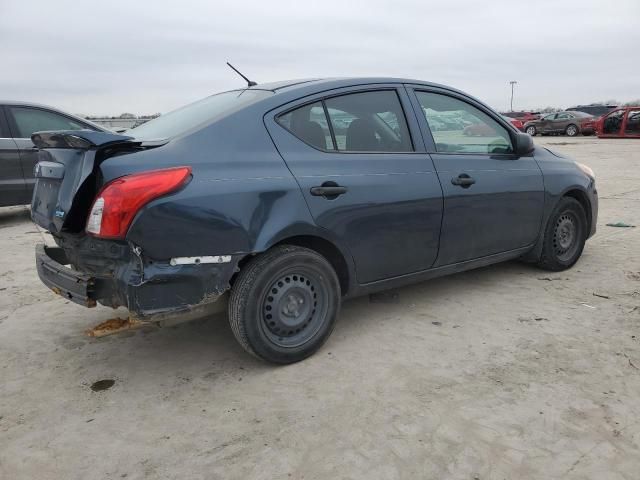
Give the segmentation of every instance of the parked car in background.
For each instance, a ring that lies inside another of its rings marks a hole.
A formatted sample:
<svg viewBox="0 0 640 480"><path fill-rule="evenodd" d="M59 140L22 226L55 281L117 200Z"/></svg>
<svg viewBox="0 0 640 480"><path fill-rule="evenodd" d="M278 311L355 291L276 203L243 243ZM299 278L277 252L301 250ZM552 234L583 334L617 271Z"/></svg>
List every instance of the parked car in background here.
<svg viewBox="0 0 640 480"><path fill-rule="evenodd" d="M569 136L575 136L581 133L584 135L591 135L594 131L593 116L582 112L559 112L545 115L539 119L525 123L525 132L532 136L539 134L565 134Z"/></svg>
<svg viewBox="0 0 640 480"><path fill-rule="evenodd" d="M596 124L596 132L599 138L640 138L640 106L633 106L617 109L599 118Z"/></svg>
<svg viewBox="0 0 640 480"><path fill-rule="evenodd" d="M282 82L253 86L214 95L148 122L123 134L85 131L39 132L32 136L41 153L31 211L33 220L51 233L58 247L36 246L36 264L41 280L61 297L84 306L126 306L137 321L188 313L223 301L229 291L228 316L234 336L247 352L274 363L291 363L310 356L327 340L335 325L343 299L517 258L556 272L569 268L580 258L586 239L595 233L598 205L594 173L591 169L557 153L534 146L531 136L521 133L485 104L456 89L424 82L383 78L353 78ZM465 136L465 123L483 124L483 136Z"/></svg>
<svg viewBox="0 0 640 480"><path fill-rule="evenodd" d="M520 131L524 131L524 124L520 119L516 118L509 117L505 115L501 116L511 123L514 127Z"/></svg>
<svg viewBox="0 0 640 480"><path fill-rule="evenodd" d="M484 123L472 123L464 127L463 134L467 136L480 136L495 135L495 131L491 130L489 126ZM521 121L517 119L501 115L504 120L512 125L520 131L524 131L523 125Z"/></svg>
<svg viewBox="0 0 640 480"><path fill-rule="evenodd" d="M0 102L0 206L22 205L30 203L35 182L34 173L34 167L37 162L37 152L31 139L31 135L36 131L51 130L74 130L87 129L93 131L106 131L105 129L86 120L50 107L30 103L10 101Z"/></svg>
<svg viewBox="0 0 640 480"><path fill-rule="evenodd" d="M619 107L616 105L578 105L578 106L567 108L566 111L576 111L586 113L596 118L604 115L614 109Z"/></svg>
<svg viewBox="0 0 640 480"><path fill-rule="evenodd" d="M540 112L534 112L522 111L520 112L508 112L501 114L503 115L512 118L520 120L524 124L530 121L538 120L541 116Z"/></svg>

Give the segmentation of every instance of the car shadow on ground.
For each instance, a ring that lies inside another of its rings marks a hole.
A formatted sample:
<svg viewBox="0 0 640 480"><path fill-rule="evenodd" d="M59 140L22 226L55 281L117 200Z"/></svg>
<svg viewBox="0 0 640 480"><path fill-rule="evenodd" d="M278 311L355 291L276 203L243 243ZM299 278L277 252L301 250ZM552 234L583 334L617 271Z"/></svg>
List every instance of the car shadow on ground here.
<svg viewBox="0 0 640 480"><path fill-rule="evenodd" d="M218 314L211 317L195 320L169 327L144 329L86 341L93 344L100 344L100 354L108 369L117 371L125 365L133 365L138 372L144 371L149 374L148 381L153 381L154 372L162 376L174 376L191 378L233 375L241 371L246 375L256 374L279 367L259 360L246 353L235 340L225 314ZM372 308L377 312L383 311L385 316L396 322L415 322L408 310L417 300L423 304L431 299L454 298L461 292L488 284L508 282L521 275L534 276L541 272L534 267L518 262L508 262L448 276L381 293L377 299L366 296L345 301L341 316L331 337L316 355L319 359L329 351L339 354L343 344L373 329L398 328L387 323L382 324L372 317ZM457 323L472 322L473 316L455 319ZM124 352L127 360L125 364L120 363ZM435 316L424 321L438 320ZM115 363L108 366L115 359Z"/></svg>
<svg viewBox="0 0 640 480"><path fill-rule="evenodd" d="M0 207L0 228L2 228L16 225L24 222L25 220L30 221L30 209L26 206L17 206L13 207Z"/></svg>

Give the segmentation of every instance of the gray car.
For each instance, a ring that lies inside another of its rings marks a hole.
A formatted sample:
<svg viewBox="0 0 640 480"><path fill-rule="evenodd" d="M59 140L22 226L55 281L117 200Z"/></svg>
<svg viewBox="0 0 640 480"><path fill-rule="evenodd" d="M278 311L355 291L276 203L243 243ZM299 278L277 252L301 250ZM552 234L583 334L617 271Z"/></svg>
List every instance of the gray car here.
<svg viewBox="0 0 640 480"><path fill-rule="evenodd" d="M541 118L525 123L524 128L525 132L532 136L539 134L565 134L568 136L575 136L581 133L586 136L594 133L593 116L584 112L572 111L566 111L543 115Z"/></svg>
<svg viewBox="0 0 640 480"><path fill-rule="evenodd" d="M33 171L37 160L37 152L31 139L31 135L36 131L49 130L72 130L87 129L93 131L106 131L105 129L86 120L50 107L31 103L10 101L0 101L0 206L22 205L30 203L35 182Z"/></svg>
<svg viewBox="0 0 640 480"><path fill-rule="evenodd" d="M155 322L173 315L189 315L228 300L228 315L235 338L249 353L272 362L290 364L314 353L331 334L344 299L518 258L558 272L577 263L588 237L595 233L598 203L594 173L587 167L540 146L483 103L453 88L425 82L387 78L351 78L280 82L216 94L144 124L122 135L100 132L72 131L35 133L32 137L40 152L31 218L53 235L58 247L36 246L36 263L41 280L63 298L84 306L125 306L137 322ZM482 125L473 136L463 134L465 122Z"/></svg>

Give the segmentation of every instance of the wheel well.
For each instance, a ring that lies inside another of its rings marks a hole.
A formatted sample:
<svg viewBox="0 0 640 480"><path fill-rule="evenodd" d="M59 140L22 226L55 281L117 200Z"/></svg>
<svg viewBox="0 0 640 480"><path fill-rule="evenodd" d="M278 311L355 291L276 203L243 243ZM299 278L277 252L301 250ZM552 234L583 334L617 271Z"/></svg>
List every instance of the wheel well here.
<svg viewBox="0 0 640 480"><path fill-rule="evenodd" d="M581 204L585 211L587 218L587 233L591 231L592 216L591 207L589 200L586 194L580 190L575 189L569 191L564 194L565 197L570 197L575 199Z"/></svg>
<svg viewBox="0 0 640 480"><path fill-rule="evenodd" d="M322 238L318 237L304 235L287 238L272 246L287 244L308 248L318 253L328 260L334 269L339 279L342 295L345 295L349 289L349 271L348 266L344 257L338 248L330 242ZM255 256L253 255L247 255L238 262L238 272ZM237 273L235 273L230 281L231 286L234 283Z"/></svg>
<svg viewBox="0 0 640 480"><path fill-rule="evenodd" d="M339 279L342 295L345 295L349 289L349 271L347 263L344 257L338 248L334 244L329 241L319 237L309 236L308 235L291 237L281 241L276 245L288 244L308 248L315 251L327 259L334 269Z"/></svg>

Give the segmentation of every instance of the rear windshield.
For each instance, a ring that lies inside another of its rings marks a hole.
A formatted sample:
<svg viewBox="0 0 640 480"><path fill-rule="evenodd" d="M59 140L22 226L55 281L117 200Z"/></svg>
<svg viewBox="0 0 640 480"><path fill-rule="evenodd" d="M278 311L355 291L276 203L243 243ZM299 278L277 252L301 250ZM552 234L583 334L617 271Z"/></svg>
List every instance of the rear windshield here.
<svg viewBox="0 0 640 480"><path fill-rule="evenodd" d="M163 115L132 129L128 130L125 134L133 136L137 139L146 140L166 139L178 136L200 126L221 118L246 106L273 94L273 92L265 90L253 90L245 89L243 90L231 91L213 95Z"/></svg>

